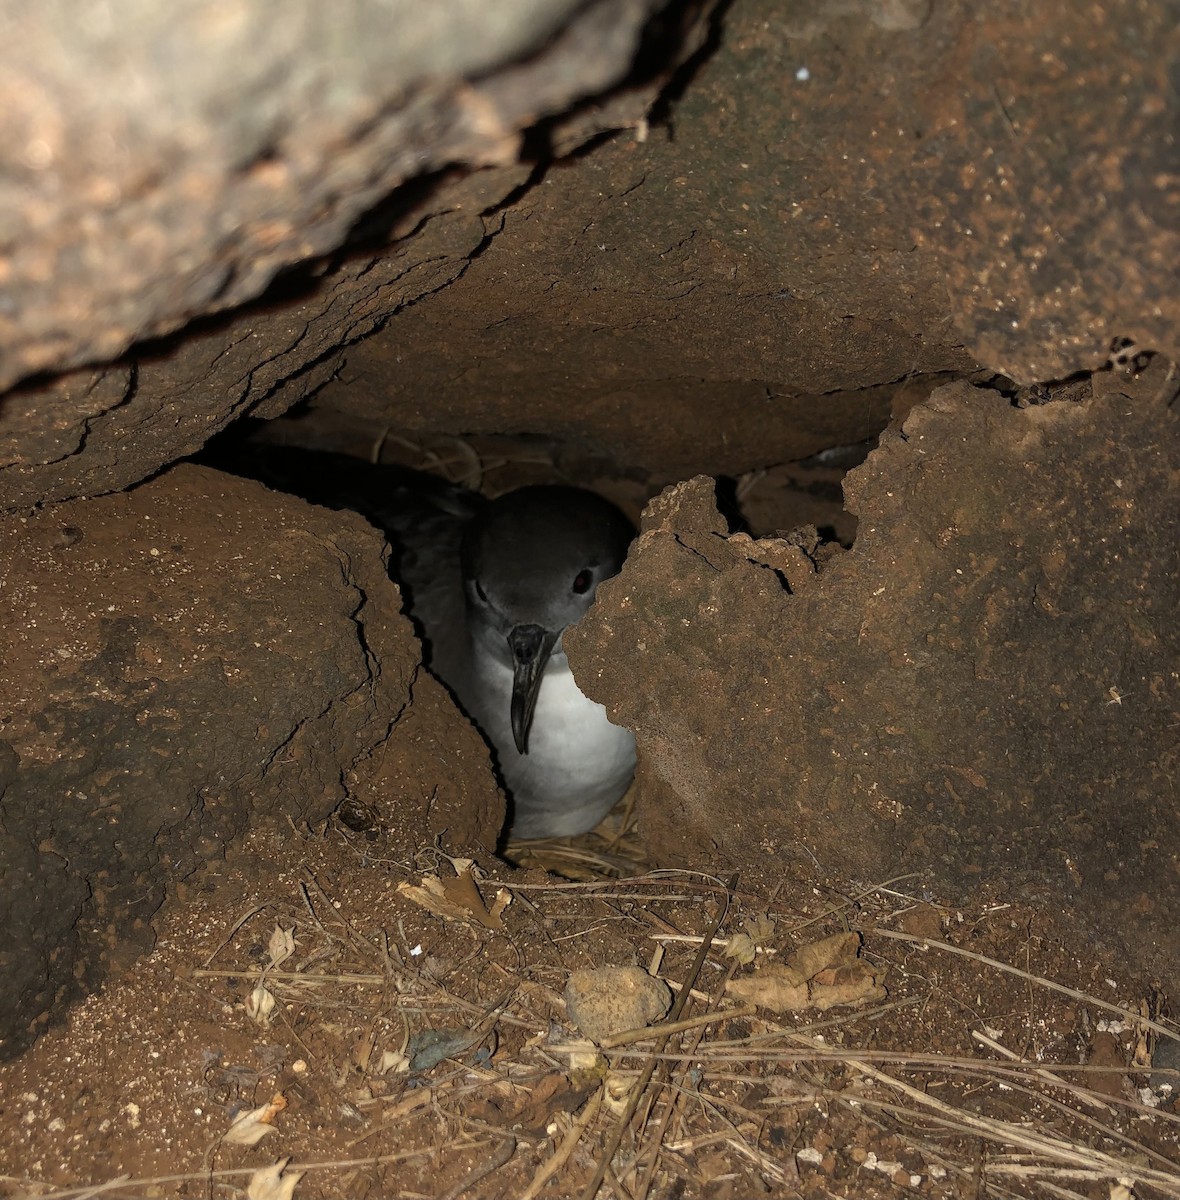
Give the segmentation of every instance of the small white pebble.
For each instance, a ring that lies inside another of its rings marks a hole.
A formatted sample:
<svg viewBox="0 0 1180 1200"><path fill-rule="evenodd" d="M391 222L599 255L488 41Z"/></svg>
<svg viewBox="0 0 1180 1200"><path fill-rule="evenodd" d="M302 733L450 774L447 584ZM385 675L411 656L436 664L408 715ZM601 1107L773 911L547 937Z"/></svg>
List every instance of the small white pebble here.
<svg viewBox="0 0 1180 1200"><path fill-rule="evenodd" d="M796 1152L796 1159L802 1162L815 1165L821 1164L823 1160L823 1155L819 1150L813 1147L806 1147Z"/></svg>
<svg viewBox="0 0 1180 1200"><path fill-rule="evenodd" d="M305 1060L297 1059L292 1064L292 1072L298 1074L306 1073L308 1066Z"/></svg>
<svg viewBox="0 0 1180 1200"><path fill-rule="evenodd" d="M797 69L795 73L796 80L800 82L807 82L810 78L810 70L804 66Z"/></svg>

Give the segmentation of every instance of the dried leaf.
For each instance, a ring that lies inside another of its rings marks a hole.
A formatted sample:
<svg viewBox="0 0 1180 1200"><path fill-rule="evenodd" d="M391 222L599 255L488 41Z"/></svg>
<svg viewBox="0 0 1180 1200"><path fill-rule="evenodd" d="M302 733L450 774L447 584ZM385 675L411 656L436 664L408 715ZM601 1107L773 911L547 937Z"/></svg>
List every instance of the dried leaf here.
<svg viewBox="0 0 1180 1200"><path fill-rule="evenodd" d="M814 1007L825 1010L838 1006L857 1005L883 1000L887 994L880 981L884 974L862 960L858 960L852 963L820 972L810 981L811 991L811 1001Z"/></svg>
<svg viewBox="0 0 1180 1200"><path fill-rule="evenodd" d="M1152 1059L1148 1027L1146 1024L1140 1024L1135 1027L1136 1039L1132 1057L1132 1064L1141 1069L1150 1069L1152 1065ZM1139 1000L1139 1012L1146 1022L1152 1015L1146 1000Z"/></svg>
<svg viewBox="0 0 1180 1200"><path fill-rule="evenodd" d="M354 1040L350 1052L350 1060L362 1075L368 1071L377 1040L377 1035L375 1027L361 1032Z"/></svg>
<svg viewBox="0 0 1180 1200"><path fill-rule="evenodd" d="M452 878L444 878L440 880L446 898L457 907L464 909L478 922L488 928L502 929L503 925L498 916L494 917L485 904L483 900L471 870L467 869Z"/></svg>
<svg viewBox="0 0 1180 1200"><path fill-rule="evenodd" d="M531 1092L517 1098L517 1105L505 1119L514 1130L520 1130L536 1137L542 1137L558 1113L572 1114L580 1108L589 1095L599 1085L597 1079L583 1081L577 1086L564 1074L554 1073L544 1077L533 1086Z"/></svg>
<svg viewBox="0 0 1180 1200"><path fill-rule="evenodd" d="M1109 1032L1099 1031L1094 1033L1087 1062L1091 1066L1126 1068L1127 1062L1125 1051L1119 1039ZM1125 1087L1129 1086L1129 1079L1125 1074L1117 1073L1097 1072L1087 1080L1087 1087L1096 1092L1117 1099L1123 1098Z"/></svg>
<svg viewBox="0 0 1180 1200"><path fill-rule="evenodd" d="M806 980L800 978L796 972L781 964L768 964L749 977L731 980L726 987L726 993L740 999L777 1012L796 1011L808 1007L810 1003L810 991Z"/></svg>
<svg viewBox="0 0 1180 1200"><path fill-rule="evenodd" d="M485 928L501 930L505 927L500 916L510 899L501 899L503 889L490 911L485 905L479 892L471 859L453 859L452 863L463 868L456 876L443 878L435 875L423 876L420 887L404 883L398 884L398 893L422 907L445 919L465 922L474 920Z"/></svg>
<svg viewBox="0 0 1180 1200"><path fill-rule="evenodd" d="M235 1120L223 1135L222 1141L228 1144L254 1146L266 1136L274 1131L274 1127L255 1120L247 1114Z"/></svg>
<svg viewBox="0 0 1180 1200"><path fill-rule="evenodd" d="M603 1097L605 1106L609 1112L617 1116L623 1114L631 1100L631 1093L637 1082L632 1074L626 1075L610 1072L605 1079L603 1087Z"/></svg>
<svg viewBox="0 0 1180 1200"><path fill-rule="evenodd" d="M236 1145L254 1146L273 1130L273 1118L287 1106L287 1102L282 1093L276 1093L270 1102L255 1109L239 1114L222 1137L223 1142Z"/></svg>
<svg viewBox="0 0 1180 1200"><path fill-rule="evenodd" d="M562 1053L568 1056L571 1073L597 1072L599 1067L603 1065L601 1053L596 1045L588 1039L575 1039L566 1043L562 1048Z"/></svg>
<svg viewBox="0 0 1180 1200"><path fill-rule="evenodd" d="M501 917L506 908L511 904L513 897L512 892L506 888L499 888L489 911L490 920L499 923L492 927L503 928Z"/></svg>
<svg viewBox="0 0 1180 1200"><path fill-rule="evenodd" d="M293 955L295 948L294 929L285 930L276 925L269 939L268 946L268 951L271 967L277 967Z"/></svg>
<svg viewBox="0 0 1180 1200"><path fill-rule="evenodd" d="M751 914L743 923L744 932L740 931L732 935L726 945L724 953L726 957L734 958L739 964L746 965L753 961L758 951L773 935L776 922L766 913Z"/></svg>
<svg viewBox="0 0 1180 1200"><path fill-rule="evenodd" d="M410 1058L402 1051L385 1050L379 1058L375 1074L382 1075L392 1072L396 1074L404 1074L410 1071Z"/></svg>
<svg viewBox="0 0 1180 1200"><path fill-rule="evenodd" d="M755 943L748 933L738 932L730 937L725 947L724 956L735 959L739 964L746 965L754 960L756 949Z"/></svg>
<svg viewBox="0 0 1180 1200"><path fill-rule="evenodd" d="M276 998L263 983L259 983L246 998L245 1005L248 1016L256 1023L263 1027L269 1026L276 1003Z"/></svg>
<svg viewBox="0 0 1180 1200"><path fill-rule="evenodd" d="M408 1041L406 1052L409 1059L409 1069L414 1072L428 1071L445 1059L462 1054L483 1038L481 1031L463 1028L457 1029L427 1029L417 1031Z"/></svg>
<svg viewBox="0 0 1180 1200"><path fill-rule="evenodd" d="M860 945L860 936L852 931L833 935L802 947L787 959L788 965L796 969L804 979L811 979L822 970L856 960Z"/></svg>
<svg viewBox="0 0 1180 1200"><path fill-rule="evenodd" d="M286 1171L290 1158L285 1158L277 1161L272 1165L258 1169L251 1176L247 1186L248 1200L291 1200L296 1186L306 1172L299 1171Z"/></svg>
<svg viewBox="0 0 1180 1200"><path fill-rule="evenodd" d="M726 987L727 994L775 1011L797 1011L811 1006L823 1010L840 1005L856 1005L885 998L886 992L880 981L885 974L859 958L860 938L856 933L843 933L826 938L801 948L783 964L768 964L746 978L732 980Z"/></svg>

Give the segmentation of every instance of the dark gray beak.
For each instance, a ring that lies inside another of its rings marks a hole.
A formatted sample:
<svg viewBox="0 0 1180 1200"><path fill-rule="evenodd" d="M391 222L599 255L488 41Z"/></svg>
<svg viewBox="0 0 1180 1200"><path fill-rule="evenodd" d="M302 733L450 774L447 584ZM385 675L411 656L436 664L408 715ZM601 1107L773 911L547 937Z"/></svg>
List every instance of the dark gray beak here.
<svg viewBox="0 0 1180 1200"><path fill-rule="evenodd" d="M538 625L521 625L514 628L507 638L512 651L514 676L511 703L511 725L516 748L521 755L527 754L528 737L532 722L545 666L560 633L550 631Z"/></svg>

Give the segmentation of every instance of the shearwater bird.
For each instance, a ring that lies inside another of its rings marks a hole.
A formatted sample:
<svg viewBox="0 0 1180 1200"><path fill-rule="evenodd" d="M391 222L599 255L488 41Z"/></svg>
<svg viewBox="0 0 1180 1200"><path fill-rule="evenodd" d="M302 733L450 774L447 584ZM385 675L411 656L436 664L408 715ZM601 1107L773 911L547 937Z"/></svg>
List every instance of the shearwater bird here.
<svg viewBox="0 0 1180 1200"><path fill-rule="evenodd" d="M562 644L562 633L589 610L600 582L619 572L635 530L617 507L592 491L563 485L530 485L489 500L466 488L399 468L370 464L352 456L288 446L255 444L249 451L212 455L213 462L328 506L355 509L388 534L397 555L393 575L404 587L408 610L424 639L427 666L443 681L488 741L511 804L507 836L523 839L574 835L593 828L627 790L636 767L633 733L610 722L603 706L587 698L575 684Z"/></svg>

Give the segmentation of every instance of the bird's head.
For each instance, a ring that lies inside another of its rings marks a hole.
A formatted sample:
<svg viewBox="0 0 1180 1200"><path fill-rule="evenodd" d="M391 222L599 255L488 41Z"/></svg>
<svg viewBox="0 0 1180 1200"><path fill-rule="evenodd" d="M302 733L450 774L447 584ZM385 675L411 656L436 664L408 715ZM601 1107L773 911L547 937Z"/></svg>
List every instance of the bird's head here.
<svg viewBox="0 0 1180 1200"><path fill-rule="evenodd" d="M475 635L513 669L512 727L518 751L526 754L528 734L545 667L553 655L564 655L559 642L565 628L579 620L592 605L599 583L619 572L635 530L618 508L597 494L578 488L556 485L536 485L515 490L487 503L470 522L463 538L462 563L470 625Z"/></svg>

